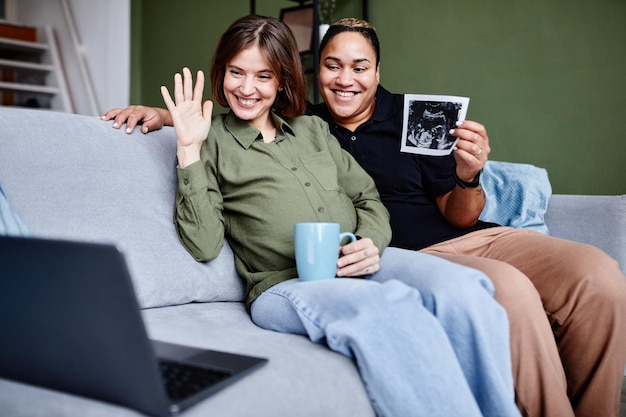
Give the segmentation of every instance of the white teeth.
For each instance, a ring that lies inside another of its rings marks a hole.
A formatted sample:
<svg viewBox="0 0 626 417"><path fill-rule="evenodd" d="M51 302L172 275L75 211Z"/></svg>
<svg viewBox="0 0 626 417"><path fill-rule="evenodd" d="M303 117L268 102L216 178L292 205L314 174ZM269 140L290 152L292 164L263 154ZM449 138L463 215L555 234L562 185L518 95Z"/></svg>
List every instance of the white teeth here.
<svg viewBox="0 0 626 417"><path fill-rule="evenodd" d="M251 106L255 104L256 102L256 100L251 99L245 100L247 99L241 99L240 97L239 102L244 106Z"/></svg>
<svg viewBox="0 0 626 417"><path fill-rule="evenodd" d="M336 94L343 97L351 97L355 95L355 94L356 93L352 92L336 91Z"/></svg>

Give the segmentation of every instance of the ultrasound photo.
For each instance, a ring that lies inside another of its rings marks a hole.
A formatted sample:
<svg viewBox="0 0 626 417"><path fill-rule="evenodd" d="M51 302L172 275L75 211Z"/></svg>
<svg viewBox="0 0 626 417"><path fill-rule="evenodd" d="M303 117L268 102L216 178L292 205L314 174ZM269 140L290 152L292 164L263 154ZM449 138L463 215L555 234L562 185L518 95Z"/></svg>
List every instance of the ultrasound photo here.
<svg viewBox="0 0 626 417"><path fill-rule="evenodd" d="M404 112L402 142L401 147L402 152L437 156L448 155L452 152L458 139L450 135L449 131L456 127L456 122L465 119L470 98L465 97L451 96L406 94L404 101Z"/></svg>

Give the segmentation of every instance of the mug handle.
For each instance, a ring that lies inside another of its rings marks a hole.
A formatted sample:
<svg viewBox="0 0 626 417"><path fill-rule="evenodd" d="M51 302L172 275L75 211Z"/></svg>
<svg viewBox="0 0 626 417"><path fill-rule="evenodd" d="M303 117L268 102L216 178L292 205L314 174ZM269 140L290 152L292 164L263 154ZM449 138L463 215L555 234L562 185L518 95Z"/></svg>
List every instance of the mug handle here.
<svg viewBox="0 0 626 417"><path fill-rule="evenodd" d="M350 242L353 242L357 240L356 236L353 233L349 232L344 232L339 234L339 243L341 246L341 242L346 238L349 238Z"/></svg>

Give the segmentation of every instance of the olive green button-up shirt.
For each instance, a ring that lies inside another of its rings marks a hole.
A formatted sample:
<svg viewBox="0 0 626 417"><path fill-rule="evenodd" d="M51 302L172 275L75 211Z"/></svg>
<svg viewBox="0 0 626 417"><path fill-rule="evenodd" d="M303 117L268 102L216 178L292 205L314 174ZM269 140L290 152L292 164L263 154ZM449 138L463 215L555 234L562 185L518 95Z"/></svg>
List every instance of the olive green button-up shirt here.
<svg viewBox="0 0 626 417"><path fill-rule="evenodd" d="M342 150L337 141L329 132L327 124L315 116L303 116L291 119L284 119L272 114L277 127L277 137L275 143L265 143L259 131L244 121L240 120L232 113L213 116L210 134L201 149L201 160L184 168L178 168L178 183L174 219L180 240L194 258L199 261L207 261L216 257L222 248L224 236L228 239L234 253L237 271L247 282L247 300L248 306L266 289L282 281L296 277L293 231L295 222L335 222L341 224L341 231L350 231L361 237L370 237L382 253L391 238L388 213L381 202L373 180L348 153Z"/></svg>

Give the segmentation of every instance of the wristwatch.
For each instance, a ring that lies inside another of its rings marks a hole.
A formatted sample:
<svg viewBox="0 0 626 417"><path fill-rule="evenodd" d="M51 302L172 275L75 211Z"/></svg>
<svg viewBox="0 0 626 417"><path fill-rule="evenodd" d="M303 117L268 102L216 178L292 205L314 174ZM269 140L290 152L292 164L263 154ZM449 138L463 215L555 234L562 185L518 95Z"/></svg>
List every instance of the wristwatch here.
<svg viewBox="0 0 626 417"><path fill-rule="evenodd" d="M457 175L456 171L456 167L454 167L452 171L452 174L455 181L457 185L463 189L470 188L475 188L479 186L480 184L480 176L482 172L482 168L479 172L474 178L471 182L466 182L461 180Z"/></svg>

